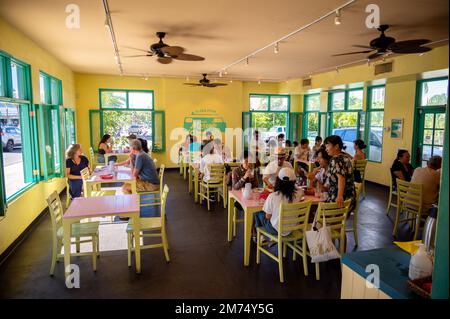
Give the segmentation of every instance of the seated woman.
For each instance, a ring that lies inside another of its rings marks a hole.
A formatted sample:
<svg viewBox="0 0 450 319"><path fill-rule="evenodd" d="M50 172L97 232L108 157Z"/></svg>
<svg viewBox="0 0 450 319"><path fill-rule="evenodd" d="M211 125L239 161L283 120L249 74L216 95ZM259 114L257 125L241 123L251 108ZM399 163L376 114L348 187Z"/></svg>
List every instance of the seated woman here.
<svg viewBox="0 0 450 319"><path fill-rule="evenodd" d="M363 150L367 147L363 140L359 139L356 140L352 142L354 143L355 154L353 157L353 161L361 160L365 160L366 159L366 155ZM354 172L354 176L355 182L361 183L362 181L360 171L356 170Z"/></svg>
<svg viewBox="0 0 450 319"><path fill-rule="evenodd" d="M396 178L398 178L402 180L410 182L413 174L414 173L414 169L410 163L410 159L411 157L408 151L403 149L404 150L399 150L397 154L397 157L394 161L391 168L392 178L394 187L396 187Z"/></svg>
<svg viewBox="0 0 450 319"><path fill-rule="evenodd" d="M253 240L256 241L256 228L262 227L271 234L276 235L278 234L278 228L280 212L280 203L289 203L301 201L301 197L297 196L295 183L296 177L293 169L285 167L279 171L275 185L274 192L269 195L264 204L262 211L254 213L254 225ZM283 236L288 236L290 232L282 233ZM261 242L265 240L265 238L261 238Z"/></svg>
<svg viewBox="0 0 450 319"><path fill-rule="evenodd" d="M72 200L73 199L81 196L83 185L81 174L81 171L86 168L90 168L88 158L82 155L82 150L80 144L73 144L69 146L66 152L66 168L69 187L69 194Z"/></svg>
<svg viewBox="0 0 450 319"><path fill-rule="evenodd" d="M322 146L322 144L323 140L321 136L316 136L315 139L315 143L312 149L310 160L311 162L315 162L317 168L320 165L316 159L317 153Z"/></svg>
<svg viewBox="0 0 450 319"><path fill-rule="evenodd" d="M328 170L329 176L329 186L327 202L336 202L339 206L343 206L344 201L348 199L352 199L352 207L354 207L356 196L354 183L353 168L352 161L343 151L344 146L341 137L336 135L333 135L326 138L325 143L326 151L331 158L329 164Z"/></svg>
<svg viewBox="0 0 450 319"><path fill-rule="evenodd" d="M331 158L326 151L324 147L320 147L316 152L315 157L319 164L319 167L315 168L312 172L308 174L308 178L310 182L311 187L306 192L310 194L314 194L314 189L318 187L322 192L328 192L329 186L329 179L328 172L329 162Z"/></svg>
<svg viewBox="0 0 450 319"><path fill-rule="evenodd" d="M104 134L98 146L98 160L97 158L98 163L103 163L107 164L109 163L105 163L105 156L103 156L107 153L112 153L111 136L108 134ZM117 157L115 156L109 156L109 161L117 162Z"/></svg>

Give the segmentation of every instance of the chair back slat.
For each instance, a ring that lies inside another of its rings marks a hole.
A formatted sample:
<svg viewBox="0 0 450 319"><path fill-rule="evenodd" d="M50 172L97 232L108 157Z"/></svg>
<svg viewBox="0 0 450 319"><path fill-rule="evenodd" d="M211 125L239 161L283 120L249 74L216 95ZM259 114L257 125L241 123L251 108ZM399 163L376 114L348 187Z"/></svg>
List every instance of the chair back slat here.
<svg viewBox="0 0 450 319"><path fill-rule="evenodd" d="M280 203L279 230L279 235L286 232L291 232L297 230L306 231L308 224L309 215L312 202L310 201L303 201L305 202L285 203Z"/></svg>
<svg viewBox="0 0 450 319"><path fill-rule="evenodd" d="M223 182L225 175L225 168L223 164L210 164L209 166L208 164L209 170L209 174L210 178L208 182L211 183L219 183Z"/></svg>
<svg viewBox="0 0 450 319"><path fill-rule="evenodd" d="M52 225L52 230L54 233L55 236L57 231L57 230L63 226L62 221L63 213L63 209L61 201L57 191L52 192L47 199L47 201L50 213Z"/></svg>
<svg viewBox="0 0 450 319"><path fill-rule="evenodd" d="M163 189L163 184L164 186L163 182L164 178L165 165L161 163L159 171L160 186L160 190L162 193Z"/></svg>
<svg viewBox="0 0 450 319"><path fill-rule="evenodd" d="M161 217L161 222L163 227L165 226L166 204L169 191L169 187L166 185L165 184L162 192L161 195L161 209L160 213Z"/></svg>
<svg viewBox="0 0 450 319"><path fill-rule="evenodd" d="M345 222L347 217L348 211L349 213L351 203L351 199L347 199L344 203L343 207L339 207L336 203L322 203L324 202L319 203L317 213L316 211L317 217L317 221L323 225L323 217L325 214L326 222L327 226L334 230L339 231L345 231Z"/></svg>

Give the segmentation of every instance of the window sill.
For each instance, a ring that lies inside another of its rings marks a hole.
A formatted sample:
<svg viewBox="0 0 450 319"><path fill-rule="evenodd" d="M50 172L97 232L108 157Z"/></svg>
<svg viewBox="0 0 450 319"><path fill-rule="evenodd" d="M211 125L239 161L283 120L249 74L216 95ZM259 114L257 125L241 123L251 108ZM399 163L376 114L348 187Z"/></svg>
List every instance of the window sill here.
<svg viewBox="0 0 450 319"><path fill-rule="evenodd" d="M9 204L15 200L21 195L33 187L33 186L38 184L37 182L33 182L29 184L9 197L7 199L7 204Z"/></svg>

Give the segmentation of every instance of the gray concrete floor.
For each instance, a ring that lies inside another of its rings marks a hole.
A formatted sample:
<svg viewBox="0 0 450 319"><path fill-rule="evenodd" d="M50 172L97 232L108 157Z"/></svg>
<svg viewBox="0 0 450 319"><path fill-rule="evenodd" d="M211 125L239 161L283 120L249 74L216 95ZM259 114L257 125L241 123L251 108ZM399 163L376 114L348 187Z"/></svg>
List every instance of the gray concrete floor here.
<svg viewBox="0 0 450 319"><path fill-rule="evenodd" d="M161 248L142 251L142 273L138 275L127 264L126 250L122 249L103 253L99 259L96 274L92 270L90 257L76 257L71 260L80 266L81 276L81 287L77 289L66 289L64 282L63 263L57 264L54 278L48 275L51 258L51 223L48 214L43 217L22 243L0 267L0 298L339 298L341 282L340 264L338 260L321 264L321 281L315 281L313 264L309 267L310 275L305 277L300 259L294 262L289 258L285 259L285 283L279 283L277 263L263 255L261 264L256 266L254 245L251 254L251 266L243 267L243 240L242 223L238 227L238 235L233 242L227 243L227 211L217 204L210 213L205 206L195 204L192 196L187 193L187 182L180 177L176 171L167 171L165 180L170 189L167 207L167 220L171 262L166 264ZM358 228L360 239L359 251L383 247L392 244L393 209L388 218L385 214L387 195L387 188L367 183L367 196L360 204ZM355 250L353 236L349 233L347 251ZM400 239L409 239L410 234L405 227L400 230ZM348 222L348 228L351 228L352 218Z"/></svg>

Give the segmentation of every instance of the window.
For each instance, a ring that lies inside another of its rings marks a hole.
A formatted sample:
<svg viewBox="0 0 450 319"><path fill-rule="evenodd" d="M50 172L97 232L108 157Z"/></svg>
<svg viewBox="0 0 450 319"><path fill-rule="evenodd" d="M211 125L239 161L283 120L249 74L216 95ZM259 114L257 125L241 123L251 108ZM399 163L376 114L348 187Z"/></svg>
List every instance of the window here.
<svg viewBox="0 0 450 319"><path fill-rule="evenodd" d="M288 130L290 103L290 95L284 95L256 94L250 94L250 109L251 127L257 129L261 129L261 138L266 141L276 138L277 135L282 134L288 135Z"/></svg>
<svg viewBox="0 0 450 319"><path fill-rule="evenodd" d="M33 131L33 112L31 101L30 66L14 58L6 53L0 51L0 134L2 142L2 146L0 150L0 162L1 166L0 171L0 216L4 211L5 203L14 198L30 185L37 181L34 173L37 167L35 156L37 152L34 132Z"/></svg>
<svg viewBox="0 0 450 319"><path fill-rule="evenodd" d="M65 108L64 111L64 115L65 135L65 149L67 149L69 145L74 144L76 143L76 139L75 118L75 112L73 109L69 108Z"/></svg>
<svg viewBox="0 0 450 319"><path fill-rule="evenodd" d="M333 135L338 135L342 138L346 152L352 155L355 153L354 148L353 141L362 137L364 137L364 114L362 111L363 89L350 89L341 91L341 90L329 93L329 108L330 114L329 131Z"/></svg>
<svg viewBox="0 0 450 319"><path fill-rule="evenodd" d="M326 123L322 121L322 117L320 113L320 94L313 94L309 95L305 95L304 100L304 108L305 110L303 132L303 137L306 138L310 141L310 145L313 145L315 142L315 138L321 134L321 127Z"/></svg>
<svg viewBox="0 0 450 319"><path fill-rule="evenodd" d="M47 180L56 177L60 177L64 175L64 170L62 166L63 160L63 151L61 146L68 146L66 141L64 145L61 144L62 139L61 130L61 123L65 123L65 117L61 118L60 107L63 103L62 98L62 82L58 79L48 74L41 71L39 80L40 90L41 104L36 106L37 112L40 150L41 172L41 178Z"/></svg>
<svg viewBox="0 0 450 319"><path fill-rule="evenodd" d="M125 90L99 89L100 101L100 128L101 134L110 134L114 140L114 145L119 149L128 145L127 135L134 134L139 138L147 140L148 145L154 152L164 151L165 147L164 126L164 112L160 111L154 111L154 95L153 91L147 90ZM92 115L91 118L91 130L93 130ZM91 145L95 150L98 145ZM91 139L95 136L91 133Z"/></svg>
<svg viewBox="0 0 450 319"><path fill-rule="evenodd" d="M444 133L445 121L446 121L445 114L448 98L447 94L448 90L448 78L436 78L438 79L423 80L418 82L417 88L418 90L418 98L416 102L416 125L415 134L413 138L413 147L418 151L412 154L413 162L416 166L426 166L428 159L432 156L437 155L442 156L443 152Z"/></svg>
<svg viewBox="0 0 450 319"><path fill-rule="evenodd" d="M367 127L368 127L366 139L367 148L366 153L368 160L376 162L382 162L382 149L384 112L385 90L385 86L379 86L375 87L368 87L368 94L367 109L368 113L367 118Z"/></svg>

